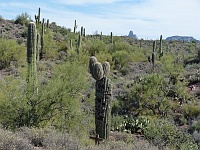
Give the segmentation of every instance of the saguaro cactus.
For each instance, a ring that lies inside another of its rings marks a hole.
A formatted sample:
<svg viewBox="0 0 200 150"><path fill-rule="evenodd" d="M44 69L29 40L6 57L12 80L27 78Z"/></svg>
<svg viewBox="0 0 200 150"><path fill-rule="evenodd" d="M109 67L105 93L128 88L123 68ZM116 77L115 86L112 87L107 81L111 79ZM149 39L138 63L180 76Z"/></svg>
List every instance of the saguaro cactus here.
<svg viewBox="0 0 200 150"><path fill-rule="evenodd" d="M76 21L75 19L74 28L74 33L76 33L77 26Z"/></svg>
<svg viewBox="0 0 200 150"><path fill-rule="evenodd" d="M113 33L111 31L111 44L113 44Z"/></svg>
<svg viewBox="0 0 200 150"><path fill-rule="evenodd" d="M49 28L49 19L47 19L47 28Z"/></svg>
<svg viewBox="0 0 200 150"><path fill-rule="evenodd" d="M40 57L41 43L41 37L39 33L37 33L37 38L36 51L36 60L39 61Z"/></svg>
<svg viewBox="0 0 200 150"><path fill-rule="evenodd" d="M27 55L28 71L28 76L27 80L28 84L28 90L29 90L34 92L37 88L36 89L37 80L37 76L36 59L36 33L37 35L36 30L36 26L34 22L32 22L28 25L28 29L27 44Z"/></svg>
<svg viewBox="0 0 200 150"><path fill-rule="evenodd" d="M102 40L102 31L100 35L100 40Z"/></svg>
<svg viewBox="0 0 200 150"><path fill-rule="evenodd" d="M77 46L77 52L79 55L79 51L81 46L81 35L79 34Z"/></svg>
<svg viewBox="0 0 200 150"><path fill-rule="evenodd" d="M162 34L160 37L159 50L159 59L163 56L162 43Z"/></svg>
<svg viewBox="0 0 200 150"><path fill-rule="evenodd" d="M73 43L71 38L70 41L70 48L73 49Z"/></svg>
<svg viewBox="0 0 200 150"><path fill-rule="evenodd" d="M110 79L107 78L108 75L110 71L110 64L107 62L106 61L103 65L103 67L100 62L97 62L97 60L94 56L90 58L89 66L90 70L90 72L95 80L96 80L96 91L95 96L96 94L95 103L95 122L96 134L100 136L99 137L104 139L108 139L110 131L111 123L111 109L112 91L112 85Z"/></svg>
<svg viewBox="0 0 200 150"><path fill-rule="evenodd" d="M40 22L40 7L38 10L38 15L35 15L35 20L36 24L39 24Z"/></svg>
<svg viewBox="0 0 200 150"><path fill-rule="evenodd" d="M86 29L84 27L83 31L83 35L85 38L86 34Z"/></svg>
<svg viewBox="0 0 200 150"><path fill-rule="evenodd" d="M40 58L41 60L43 58L44 48L44 20L43 18L42 27L41 40L41 45Z"/></svg>
<svg viewBox="0 0 200 150"><path fill-rule="evenodd" d="M85 28L81 27L81 36L83 36L83 31L84 33L83 29Z"/></svg>
<svg viewBox="0 0 200 150"><path fill-rule="evenodd" d="M152 62L153 68L154 70L155 60L155 53L156 45L156 41L154 41L153 43L153 47L152 58Z"/></svg>

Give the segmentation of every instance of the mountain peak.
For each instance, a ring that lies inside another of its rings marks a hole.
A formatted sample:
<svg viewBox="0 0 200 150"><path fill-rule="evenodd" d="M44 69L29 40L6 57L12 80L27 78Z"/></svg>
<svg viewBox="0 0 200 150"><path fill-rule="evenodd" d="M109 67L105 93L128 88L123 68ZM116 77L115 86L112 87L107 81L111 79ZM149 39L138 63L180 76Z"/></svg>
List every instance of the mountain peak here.
<svg viewBox="0 0 200 150"><path fill-rule="evenodd" d="M133 34L133 31L130 31L128 36L132 38L138 39L137 38L136 34Z"/></svg>

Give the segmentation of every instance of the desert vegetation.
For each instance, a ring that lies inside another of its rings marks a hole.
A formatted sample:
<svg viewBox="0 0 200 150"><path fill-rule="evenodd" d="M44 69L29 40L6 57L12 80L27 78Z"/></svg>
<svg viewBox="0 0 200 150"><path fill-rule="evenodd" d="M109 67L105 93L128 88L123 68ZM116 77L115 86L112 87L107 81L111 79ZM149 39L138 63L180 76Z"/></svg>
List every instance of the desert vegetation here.
<svg viewBox="0 0 200 150"><path fill-rule="evenodd" d="M117 149L123 149L154 150L158 149L191 150L199 150L200 142L200 76L199 71L200 63L200 46L198 42L169 41L163 40L161 35L157 40L134 39L126 36L115 36L113 32L109 35L98 34L90 35L86 33L87 29L78 24L78 20L75 20L74 27L70 28L62 27L47 19L40 18L41 9L32 21L28 13L23 13L17 16L15 20L7 20L0 16L0 113L0 149L10 150L11 149L23 150L40 149L52 150L57 149ZM89 67L89 60L93 55L103 66L105 62L109 63L110 71L109 78L112 83L112 87L111 116L108 115L110 126L110 131L108 139L101 141L99 145L95 145L91 137L95 136L95 81L98 77L93 76Z"/></svg>

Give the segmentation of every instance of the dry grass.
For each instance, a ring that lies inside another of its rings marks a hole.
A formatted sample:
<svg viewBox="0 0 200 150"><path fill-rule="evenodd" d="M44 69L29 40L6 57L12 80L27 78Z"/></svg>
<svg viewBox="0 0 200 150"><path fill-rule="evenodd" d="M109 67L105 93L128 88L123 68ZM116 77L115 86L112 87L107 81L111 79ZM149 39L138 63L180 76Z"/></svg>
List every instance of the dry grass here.
<svg viewBox="0 0 200 150"><path fill-rule="evenodd" d="M69 134L60 132L54 129L55 128L40 129L30 128L25 127L20 129L14 133L10 131L0 128L0 150L54 150L103 150L101 149L108 150L130 150L134 149L141 150L158 150L158 148L154 146L143 140L138 140L129 136L130 134L128 135L122 134L120 138L120 133L116 134L111 141L103 142L99 145L97 145L91 144L91 139L90 141L88 137L88 142L82 143L78 140L74 138L72 138Z"/></svg>

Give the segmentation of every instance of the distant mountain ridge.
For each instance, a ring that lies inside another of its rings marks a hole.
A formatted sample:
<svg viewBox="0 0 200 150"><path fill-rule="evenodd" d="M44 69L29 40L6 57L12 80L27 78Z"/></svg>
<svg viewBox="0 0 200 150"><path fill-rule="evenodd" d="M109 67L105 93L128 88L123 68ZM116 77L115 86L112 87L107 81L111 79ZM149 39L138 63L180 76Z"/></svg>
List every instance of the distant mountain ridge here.
<svg viewBox="0 0 200 150"><path fill-rule="evenodd" d="M195 41L199 43L200 41L195 39L196 38L194 38L190 36L170 36L172 37L168 37L167 36L166 41L173 41L171 40L181 41L190 42Z"/></svg>

